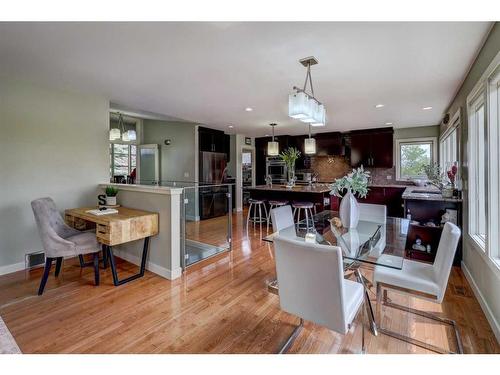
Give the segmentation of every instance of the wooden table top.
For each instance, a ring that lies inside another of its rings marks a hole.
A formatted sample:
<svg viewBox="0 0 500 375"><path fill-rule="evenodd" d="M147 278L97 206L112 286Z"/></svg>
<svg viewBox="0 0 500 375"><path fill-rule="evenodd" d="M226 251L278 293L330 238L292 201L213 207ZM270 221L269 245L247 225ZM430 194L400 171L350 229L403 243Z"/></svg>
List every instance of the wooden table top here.
<svg viewBox="0 0 500 375"><path fill-rule="evenodd" d="M83 207L80 208L67 209L64 214L69 215L83 219L97 223L107 224L113 222L121 221L139 217L146 216L154 215L158 216L157 213L123 207L117 207L118 213L114 214L100 215L102 216L95 215L86 211L92 210L98 207Z"/></svg>

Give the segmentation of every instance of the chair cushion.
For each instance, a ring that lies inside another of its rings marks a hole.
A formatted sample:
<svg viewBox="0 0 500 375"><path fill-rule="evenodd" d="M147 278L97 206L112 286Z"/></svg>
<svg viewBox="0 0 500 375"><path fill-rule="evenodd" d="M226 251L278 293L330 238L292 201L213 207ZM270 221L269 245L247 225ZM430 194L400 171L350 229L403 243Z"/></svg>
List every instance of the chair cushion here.
<svg viewBox="0 0 500 375"><path fill-rule="evenodd" d="M83 232L69 237L65 239L75 244L76 251L76 255L83 254L94 253L100 251L101 249L94 232Z"/></svg>
<svg viewBox="0 0 500 375"><path fill-rule="evenodd" d="M344 305L346 322L348 325L352 323L364 299L363 291L363 287L360 283L350 280L344 279L344 290L343 288L344 296Z"/></svg>
<svg viewBox="0 0 500 375"><path fill-rule="evenodd" d="M376 266L374 273L374 284L381 282L386 284L421 292L437 296L439 292L439 287L435 279L432 265L425 263L404 259L402 270L395 269L383 266ZM391 255L384 255L381 257L391 257Z"/></svg>

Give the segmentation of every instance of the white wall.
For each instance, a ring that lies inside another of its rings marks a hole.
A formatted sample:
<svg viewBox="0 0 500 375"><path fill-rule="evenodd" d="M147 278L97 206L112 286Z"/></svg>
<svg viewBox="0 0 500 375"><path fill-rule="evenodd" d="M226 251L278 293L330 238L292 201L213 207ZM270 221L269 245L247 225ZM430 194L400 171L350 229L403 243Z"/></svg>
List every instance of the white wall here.
<svg viewBox="0 0 500 375"><path fill-rule="evenodd" d="M197 148L195 148L195 137L197 133L196 124L187 122L179 122L161 121L145 119L143 122L143 144L160 144L160 179L163 181L179 181L194 182L197 178L195 168L197 161ZM171 144L166 146L164 142L167 139L171 139Z"/></svg>
<svg viewBox="0 0 500 375"><path fill-rule="evenodd" d="M109 123L108 102L104 97L85 95L60 91L20 82L0 77L0 260L0 274L24 268L24 253L43 250L38 234L30 205L31 200L41 197L49 196L53 198L60 209L75 207L96 203L96 184L109 180L108 129Z"/></svg>

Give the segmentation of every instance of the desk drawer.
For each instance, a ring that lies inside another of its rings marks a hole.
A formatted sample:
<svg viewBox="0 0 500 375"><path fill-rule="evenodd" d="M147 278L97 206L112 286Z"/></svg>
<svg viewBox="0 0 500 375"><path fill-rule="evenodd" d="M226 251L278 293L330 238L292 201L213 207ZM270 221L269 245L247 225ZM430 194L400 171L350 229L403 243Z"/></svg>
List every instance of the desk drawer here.
<svg viewBox="0 0 500 375"><path fill-rule="evenodd" d="M110 231L108 226L106 225L101 224L97 224L96 229L96 236L98 239L102 239L108 241L110 240Z"/></svg>

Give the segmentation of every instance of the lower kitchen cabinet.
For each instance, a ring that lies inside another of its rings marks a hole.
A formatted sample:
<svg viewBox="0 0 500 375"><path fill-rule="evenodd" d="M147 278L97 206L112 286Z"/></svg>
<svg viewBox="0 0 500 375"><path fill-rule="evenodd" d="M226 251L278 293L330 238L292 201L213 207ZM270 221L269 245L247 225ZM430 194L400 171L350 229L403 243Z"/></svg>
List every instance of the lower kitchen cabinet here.
<svg viewBox="0 0 500 375"><path fill-rule="evenodd" d="M366 198L356 198L361 203L379 204L387 206L387 215L394 217L404 217L404 211L402 195L406 187L370 187Z"/></svg>

